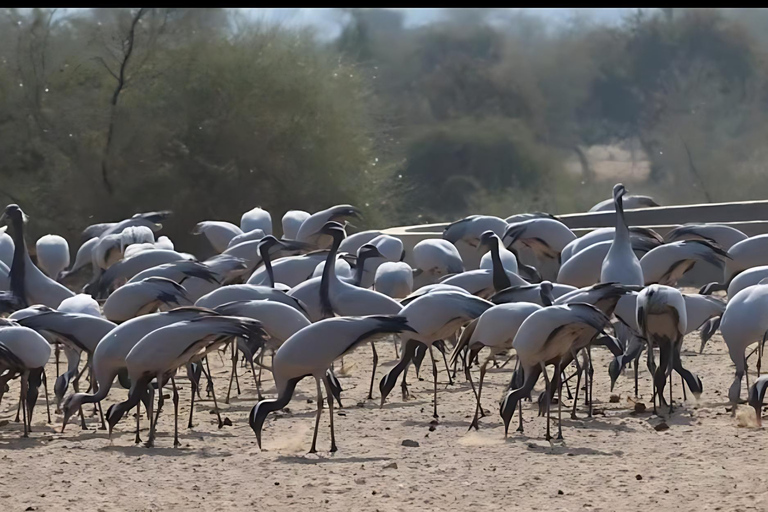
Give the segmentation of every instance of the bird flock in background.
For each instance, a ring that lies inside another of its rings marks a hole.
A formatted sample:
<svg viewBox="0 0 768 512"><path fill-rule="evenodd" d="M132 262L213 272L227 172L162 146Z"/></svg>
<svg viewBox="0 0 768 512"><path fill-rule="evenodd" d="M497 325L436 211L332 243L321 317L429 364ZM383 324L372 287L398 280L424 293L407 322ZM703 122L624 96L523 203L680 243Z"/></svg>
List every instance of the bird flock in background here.
<svg viewBox="0 0 768 512"><path fill-rule="evenodd" d="M447 225L441 239L423 239L412 248L408 265L402 240L377 230L346 233L361 212L352 205L338 205L312 214L294 209L282 217L282 238L274 237L270 213L258 207L243 214L239 226L225 221L200 221L191 232L206 238L217 254L203 261L178 250L167 236L155 236L171 211L140 213L122 221L87 226L72 266L66 239L46 234L36 242L33 262L23 236L27 217L17 204L5 207L0 230L0 400L14 378L21 380L17 419L28 437L41 386L51 422L46 371L55 347L56 376L52 398L64 429L70 421L87 428L83 407L91 403L110 436L118 422L136 407L136 443L140 443L141 418L149 419L148 447L153 445L165 390L171 389L174 409L174 446L179 446L179 394L176 381L182 368L191 385L189 429L203 382L213 399L220 429L223 425L207 355L215 352L232 354L227 404L234 380L239 391L238 361L247 367L259 397L248 417L260 447L268 413L285 408L302 378L315 378L317 410L311 452L315 452L320 419L326 403L330 413L331 452L337 451L333 421L334 401L341 405L342 389L333 366L360 345L371 345L372 367L367 398L374 400L380 351L391 342L398 363L377 382L382 407L399 380L403 401L410 397L406 377L411 364L417 372L429 352L433 379L433 416L438 416L438 366L443 365L451 382L462 371L476 398L470 429L477 428L485 413L481 400L487 367L504 354L515 360L507 389L497 399L506 437L516 411L519 431L523 430L523 406L541 377L546 389L537 397L538 414L547 416L546 439L551 439L552 405L557 404L557 439L562 439L563 384L577 377L569 415L577 417L579 393L590 417L593 413L593 346L613 354L608 370L611 388L630 363L634 371L636 397L640 359L644 351L652 383L654 414L673 415L672 373L680 374L683 387L697 397L704 391L700 378L685 368L680 354L684 335L699 329L702 347L719 328L737 372L728 393L734 409L741 402L741 382L747 374L747 347L756 343L758 377L768 328L768 235L749 237L729 225L689 224L675 227L664 238L651 229L627 226L624 209L658 206L647 196L627 196L624 186L617 183L610 198L589 211L615 211L615 228L599 228L579 237L554 215L536 212L501 218L475 214ZM700 261L723 269L723 281L709 284L695 294L681 293L676 283ZM760 418L768 380L764 375L749 387L746 401ZM463 243L483 254L477 269L468 268L456 246ZM115 383L128 391L127 399L102 410L102 403ZM272 373L275 397L264 398L261 388L264 372ZM62 283L89 275L90 279L77 295ZM475 364L480 368L477 383L469 371ZM59 368L60 351L67 362L62 372ZM712 293L726 291L728 302Z"/></svg>

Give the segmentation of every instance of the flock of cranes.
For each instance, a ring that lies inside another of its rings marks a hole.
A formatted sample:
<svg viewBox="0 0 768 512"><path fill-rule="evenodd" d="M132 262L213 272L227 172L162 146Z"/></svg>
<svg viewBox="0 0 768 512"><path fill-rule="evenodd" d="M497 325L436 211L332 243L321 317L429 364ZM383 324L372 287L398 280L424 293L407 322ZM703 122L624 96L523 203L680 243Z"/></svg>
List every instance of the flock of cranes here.
<svg viewBox="0 0 768 512"><path fill-rule="evenodd" d="M24 238L26 216L19 206L11 203L3 211L0 254L0 400L12 378L20 378L19 413L27 437L41 385L49 407L45 368L55 347L57 377L52 390L55 407L63 416L62 431L76 415L85 429L84 405L95 404L102 427L112 429L135 407L137 444L144 413L150 422L147 446L153 446L166 387L171 389L174 412L174 446L179 446L179 395L175 380L183 367L191 386L190 428L203 377L212 396L220 428L222 423L207 354L230 350L232 364L227 403L239 360L248 365L259 397L248 418L260 446L266 417L288 404L299 381L310 376L316 380L317 410L311 453L316 451L317 435L325 401L330 412L331 451L337 451L332 412L343 392L333 366L360 345L371 345L372 367L367 399L374 399L381 343L393 343L397 364L377 382L382 407L399 380L404 401L409 394L406 376L411 364L418 370L429 352L433 381L433 416L438 416L438 366L444 365L450 380L462 369L476 399L470 429L481 426L483 385L488 365L505 352L516 358L507 390L497 399L506 434L516 411L519 415L518 431L523 431L523 404L541 377L546 387L537 400L540 415L547 414L547 439L551 438L552 405L557 403L557 438L562 438L563 384L576 375L577 382L570 415L577 418L579 393L591 417L593 379L592 348L596 345L613 353L608 372L612 387L627 365L632 362L637 396L639 363L644 350L652 382L654 414L672 415L672 372L680 374L684 389L699 397L704 383L683 365L681 351L683 336L700 329L702 346L719 328L737 370L728 395L735 408L741 402L741 382L747 374L747 348L756 342L758 377L768 326L768 235L749 237L730 226L711 224L679 226L664 238L651 229L627 226L623 207L657 206L650 197L626 196L624 185L616 184L612 199L597 204L592 211L615 210L615 228L597 229L579 238L555 216L543 213L518 214L508 218L474 215L447 225L442 237L416 243L407 265L402 240L373 229L347 235L348 222L361 214L353 205L338 205L313 214L293 209L282 217L282 238L274 237L271 214L258 207L243 214L239 226L225 221L201 221L191 232L205 237L217 254L204 261L179 251L166 236L155 236L171 211L140 213L122 221L88 226L72 265L66 239L51 234L38 239L33 263ZM723 268L723 279L693 294L681 293L676 282L701 260ZM768 379L760 376L749 389L747 399L759 419ZM461 241L483 253L478 269L467 269L455 244ZM115 383L128 390L128 398L102 411L101 404ZM90 270L91 278L78 295L61 282ZM272 373L276 397L262 397L262 373ZM520 249L529 248L535 260L521 262ZM470 368L479 365L479 381L475 385ZM60 351L66 359L66 370L59 373ZM725 290L728 302L713 294ZM576 372L565 377L571 364Z"/></svg>

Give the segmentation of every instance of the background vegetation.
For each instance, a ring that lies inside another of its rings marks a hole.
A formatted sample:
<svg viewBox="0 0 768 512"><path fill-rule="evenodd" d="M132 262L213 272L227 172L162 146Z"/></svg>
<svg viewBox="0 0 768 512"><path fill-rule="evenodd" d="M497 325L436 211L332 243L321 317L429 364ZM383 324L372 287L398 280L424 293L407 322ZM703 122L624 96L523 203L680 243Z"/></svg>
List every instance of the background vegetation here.
<svg viewBox="0 0 768 512"><path fill-rule="evenodd" d="M77 242L81 229L89 223L121 219L135 212L169 208L176 213L168 225L170 236L185 248L190 227L204 218L238 221L241 213L259 204L271 212L276 223L288 208L312 210L349 202L364 208L368 224L382 226L454 219L471 212L504 215L538 209L559 213L582 210L609 196L612 181L594 170L584 152L590 147L636 141L650 166L650 178L631 184L630 192L651 194L663 203L766 198L765 162L768 133L768 13L764 10L646 10L628 17L618 26L605 26L581 16L558 28L530 14L505 10L453 9L431 25L408 28L398 12L378 9L347 9L342 34L328 42L312 32L250 21L222 9L97 9L74 14L39 9L22 12L10 9L0 12L0 194L3 202L18 202L32 218L32 237L55 231ZM581 163L577 173L567 170L571 161Z"/></svg>

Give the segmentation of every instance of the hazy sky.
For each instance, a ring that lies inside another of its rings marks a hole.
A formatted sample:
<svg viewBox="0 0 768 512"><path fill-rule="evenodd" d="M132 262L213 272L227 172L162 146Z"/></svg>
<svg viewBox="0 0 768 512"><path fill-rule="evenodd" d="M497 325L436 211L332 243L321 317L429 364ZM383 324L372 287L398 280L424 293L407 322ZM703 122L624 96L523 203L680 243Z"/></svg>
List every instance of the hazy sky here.
<svg viewBox="0 0 768 512"><path fill-rule="evenodd" d="M289 26L306 25L317 27L319 36L332 37L337 35L345 18L343 14L336 9L326 8L237 8L236 10L250 17L261 18L273 22L278 22ZM564 22L575 13L587 15L596 21L604 23L620 23L623 17L637 9L633 8L507 8L511 11L523 11L542 16L556 23ZM432 22L439 18L444 8L390 8L404 13L406 26L416 26ZM66 8L59 11L62 15L88 11L83 8Z"/></svg>
<svg viewBox="0 0 768 512"><path fill-rule="evenodd" d="M334 36L340 29L340 23L343 19L342 15L335 9L323 8L249 8L239 10L251 16L262 17L267 20L283 23L289 25L309 25L317 27L323 35ZM561 22L566 20L576 12L587 14L597 21L608 23L619 23L623 17L636 9L628 8L538 8L510 8L510 10L521 10L549 18L556 22ZM411 26L428 23L438 18L443 8L392 8L405 14L405 24Z"/></svg>

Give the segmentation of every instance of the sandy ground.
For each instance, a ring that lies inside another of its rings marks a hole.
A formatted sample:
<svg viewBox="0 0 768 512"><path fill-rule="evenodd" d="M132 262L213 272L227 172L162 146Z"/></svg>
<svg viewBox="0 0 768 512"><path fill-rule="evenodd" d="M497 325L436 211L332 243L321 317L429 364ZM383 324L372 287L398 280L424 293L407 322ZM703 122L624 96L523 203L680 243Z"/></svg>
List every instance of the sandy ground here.
<svg viewBox="0 0 768 512"><path fill-rule="evenodd" d="M172 449L173 407L167 400L160 422L160 432L155 449L133 445L133 417L124 417L111 441L89 414L87 432L72 424L60 435L61 416L55 415L53 425L45 424L45 401L38 402L31 438L21 439L21 425L12 421L16 411L17 381L0 406L0 511L49 510L306 510L310 507L340 510L671 510L681 508L701 510L768 510L768 437L764 430L754 428L754 413L744 405L735 418L726 411L726 395L734 371L719 334L699 356L696 334L687 338L682 362L703 379L704 392L698 404L691 399L674 411L667 431L654 431L661 418L633 412L631 369L617 383L618 403L609 403L608 352L596 348L595 406L599 411L592 419L564 420L564 443L544 441L545 419L536 417L533 403L524 403L525 435L514 432L505 441L497 403L513 365L488 372L483 402L490 415L482 419L479 432L466 433L475 404L469 384L463 380L449 387L444 369L439 374L439 424L431 431L431 370L422 373L420 382L411 374L413 398L404 404L397 387L382 410L376 401L365 401L370 368L370 349L364 346L347 358L341 376L344 410L334 412L339 452L330 455L327 409L321 422L317 455L308 455L315 415L315 383L307 378L299 385L288 410L268 417L264 432L265 451L260 451L246 416L255 402L255 388L245 369L240 369L242 394L221 408L234 425L217 430L210 399L197 404L194 429L182 428L182 449ZM223 403L228 376L226 367L212 355L217 393ZM189 382L180 378L183 428L188 414ZM379 348L385 362L376 380L394 364L391 344ZM652 387L642 364L640 391L647 404ZM105 406L126 397L123 389L113 389ZM674 391L676 401L683 397L677 376ZM402 446L405 439L418 441L419 447ZM143 419L142 437L146 440L148 423ZM55 366L49 365L49 382L53 382ZM265 391L273 392L271 379Z"/></svg>

